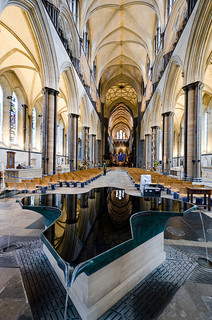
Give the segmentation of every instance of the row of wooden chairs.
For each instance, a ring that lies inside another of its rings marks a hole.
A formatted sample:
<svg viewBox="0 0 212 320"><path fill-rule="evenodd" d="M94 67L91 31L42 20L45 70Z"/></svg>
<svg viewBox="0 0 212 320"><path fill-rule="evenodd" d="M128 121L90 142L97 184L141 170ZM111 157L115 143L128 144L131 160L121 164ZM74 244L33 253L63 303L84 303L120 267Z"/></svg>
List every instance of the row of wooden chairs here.
<svg viewBox="0 0 212 320"><path fill-rule="evenodd" d="M64 184L69 187L72 185L77 188L77 184L80 183L81 187L84 187L84 185L90 182L94 179L98 177L103 173L103 169L101 167L100 169L96 168L92 168L92 169L83 170L70 172L66 173L50 175L51 176L46 176L42 178L35 178L32 180L24 180L21 182L6 182L6 189L9 191L13 191L13 190L25 192L37 192L37 190L41 189L41 191L45 192L49 186L50 187L55 190L56 186L63 186Z"/></svg>
<svg viewBox="0 0 212 320"><path fill-rule="evenodd" d="M183 198L187 197L187 188L190 187L195 187L195 185L193 185L191 181L186 181L171 176L167 176L156 172L153 172L138 168L126 168L126 170L134 183L136 187L140 187L140 179L141 175L151 175L151 180L152 184L158 184L160 185L167 190L167 193L172 194L173 194L175 198L179 198L183 199ZM199 185L196 187L201 188L199 187L204 187L204 185Z"/></svg>

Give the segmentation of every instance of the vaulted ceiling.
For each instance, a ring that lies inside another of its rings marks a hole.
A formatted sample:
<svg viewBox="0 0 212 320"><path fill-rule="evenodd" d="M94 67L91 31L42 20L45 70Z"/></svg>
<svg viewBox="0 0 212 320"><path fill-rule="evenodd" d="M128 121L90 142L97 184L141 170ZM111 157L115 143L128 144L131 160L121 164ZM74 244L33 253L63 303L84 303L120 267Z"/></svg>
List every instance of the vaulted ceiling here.
<svg viewBox="0 0 212 320"><path fill-rule="evenodd" d="M158 19L159 17L162 27L164 23L164 0L146 0L142 1L138 0L81 0L81 33L87 22L91 47L91 63L95 61L97 68L97 84L101 83L101 91L104 95L100 97L104 103L107 92L109 83L113 86L120 82L126 82L133 87L137 94L138 100L141 100L141 91L142 83L146 84L147 64L148 59L153 63L154 53L154 37Z"/></svg>

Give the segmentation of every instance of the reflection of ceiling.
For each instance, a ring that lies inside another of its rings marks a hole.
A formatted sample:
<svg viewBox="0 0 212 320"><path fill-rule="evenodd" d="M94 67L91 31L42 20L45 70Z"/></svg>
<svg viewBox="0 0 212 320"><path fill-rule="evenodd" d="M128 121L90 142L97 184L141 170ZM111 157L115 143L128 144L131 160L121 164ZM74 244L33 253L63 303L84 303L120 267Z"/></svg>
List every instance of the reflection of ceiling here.
<svg viewBox="0 0 212 320"><path fill-rule="evenodd" d="M130 101L133 105L137 104L137 96L134 88L126 83L122 82L120 82L115 85L114 85L107 91L106 98L106 102L105 107L110 106L111 103L116 100L120 98L123 98Z"/></svg>
<svg viewBox="0 0 212 320"><path fill-rule="evenodd" d="M107 201L108 208L108 212L111 219L116 226L122 226L127 223L129 223L129 217L131 216L132 212L132 203L131 203L129 195L126 194L119 189L120 190L112 190L110 195L109 193Z"/></svg>

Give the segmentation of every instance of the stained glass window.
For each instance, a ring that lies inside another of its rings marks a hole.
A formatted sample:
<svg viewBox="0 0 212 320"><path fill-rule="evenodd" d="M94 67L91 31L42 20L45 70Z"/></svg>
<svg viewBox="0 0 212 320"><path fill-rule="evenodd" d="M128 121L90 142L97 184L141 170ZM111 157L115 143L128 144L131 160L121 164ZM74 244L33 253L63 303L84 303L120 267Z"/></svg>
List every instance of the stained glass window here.
<svg viewBox="0 0 212 320"><path fill-rule="evenodd" d="M57 152L58 154L62 154L63 148L63 122L60 120L57 127L58 131L57 129Z"/></svg>
<svg viewBox="0 0 212 320"><path fill-rule="evenodd" d="M207 153L208 137L208 114L207 109L203 115L203 136L202 134L203 140L203 153Z"/></svg>
<svg viewBox="0 0 212 320"><path fill-rule="evenodd" d="M36 111L35 106L32 111L32 148L36 148L36 124L37 126L36 119Z"/></svg>
<svg viewBox="0 0 212 320"><path fill-rule="evenodd" d="M17 139L17 135L18 119L18 102L16 94L13 92L12 98L10 106L10 140L12 143L16 143Z"/></svg>
<svg viewBox="0 0 212 320"><path fill-rule="evenodd" d="M117 132L117 139L126 139L126 133L124 131L120 130L121 131Z"/></svg>
<svg viewBox="0 0 212 320"><path fill-rule="evenodd" d="M2 136L3 124L3 91L1 85L0 88L0 140L2 140Z"/></svg>

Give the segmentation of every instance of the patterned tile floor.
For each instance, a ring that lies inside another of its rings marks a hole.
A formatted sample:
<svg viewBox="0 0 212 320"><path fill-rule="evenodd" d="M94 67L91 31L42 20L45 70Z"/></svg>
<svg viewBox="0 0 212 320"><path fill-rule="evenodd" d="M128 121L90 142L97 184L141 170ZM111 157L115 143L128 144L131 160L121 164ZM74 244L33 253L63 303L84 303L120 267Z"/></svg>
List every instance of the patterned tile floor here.
<svg viewBox="0 0 212 320"><path fill-rule="evenodd" d="M205 319L212 319L212 270L198 264L198 257L205 256L205 249L199 217L190 215L177 224L174 220L168 223L166 231L165 250L167 254L167 260L143 280L99 319L104 320L137 320L142 319L146 320L153 319L168 320L177 319ZM64 319L64 309L66 293L42 250L42 246L39 238L43 228L43 222L39 214L26 210L22 210L14 199L0 199L0 250L8 244L8 235L11 234L10 243L15 250L6 253L0 252L0 319L46 319ZM140 195L125 172L111 171L106 176L102 176L83 189L84 193L93 187L111 186L125 188L126 192L133 195ZM14 288L19 280L14 278L14 270L20 270L31 309L32 316L28 307L28 300L23 304L23 295L19 284L19 299L14 296ZM209 256L212 257L212 225L211 212L204 216L204 221L206 225L206 231ZM69 299L68 304L68 319L80 319L78 313ZM54 191L54 193L80 193L82 188L61 188ZM2 281L2 271L7 271L9 281ZM12 305L16 306L16 312L11 307ZM21 198L20 194L14 198ZM5 310L9 310L6 315ZM9 299L10 295L14 298Z"/></svg>

